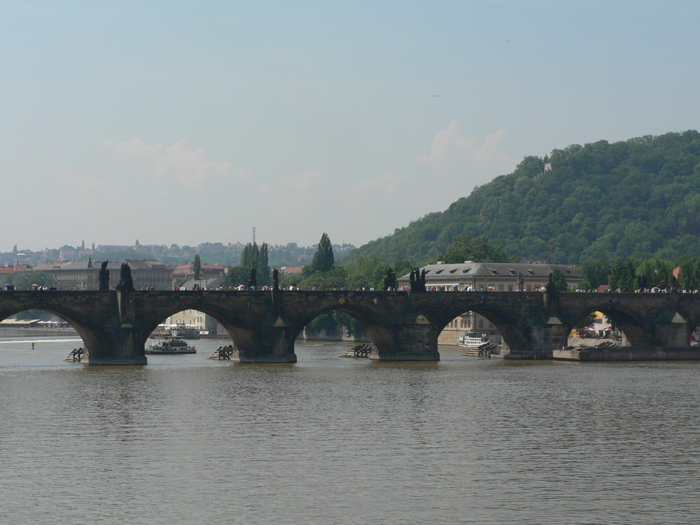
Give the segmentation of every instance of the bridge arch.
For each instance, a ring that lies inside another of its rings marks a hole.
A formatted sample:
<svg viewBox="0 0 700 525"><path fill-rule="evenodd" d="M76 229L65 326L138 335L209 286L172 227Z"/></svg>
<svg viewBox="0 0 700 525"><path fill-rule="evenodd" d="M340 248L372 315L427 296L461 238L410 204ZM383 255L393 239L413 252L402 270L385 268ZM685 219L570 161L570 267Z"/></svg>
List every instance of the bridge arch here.
<svg viewBox="0 0 700 525"><path fill-rule="evenodd" d="M178 301L177 305L163 307L155 309L151 315L147 316L147 320L143 326L144 343L163 321L176 314L188 310L195 310L210 316L223 326L237 348L244 347L251 338L249 333L250 328L246 320L243 316L237 315L237 312L226 308L220 304L216 304L209 302L203 302L193 294L191 300Z"/></svg>
<svg viewBox="0 0 700 525"><path fill-rule="evenodd" d="M294 329L294 339L296 339L313 320L327 313L337 311L345 314L359 322L367 332L373 344L381 355L382 349L389 345L394 345L394 336L390 328L386 326L381 318L374 311L355 302L347 301L343 303L326 304L310 311L305 315L297 320Z"/></svg>
<svg viewBox="0 0 700 525"><path fill-rule="evenodd" d="M594 312L600 312L609 318L619 327L623 334L623 340L626 340L626 344L630 346L642 347L650 344L651 335L646 326L645 320L636 313L616 303L608 301L601 301L600 303L589 305L585 308L577 311L572 315L567 316L565 323L567 327L567 333L570 333L574 328L579 323Z"/></svg>
<svg viewBox="0 0 700 525"><path fill-rule="evenodd" d="M451 309L447 315L448 319L443 318L435 320L441 333L452 321L468 312L473 312L483 317L493 324L500 334L504 347L512 351L527 351L530 346L526 334L514 313L496 304L491 304L484 302L476 302ZM470 328L464 328L465 331Z"/></svg>
<svg viewBox="0 0 700 525"><path fill-rule="evenodd" d="M98 348L100 341L96 328L93 324L84 314L79 311L74 310L61 303L54 303L44 300L35 302L31 296L28 300L9 306L4 306L0 311L0 321L4 320L17 314L30 310L37 310L53 314L66 321L78 334L82 340L85 349L89 351ZM41 292L34 291L26 293L31 293L36 294Z"/></svg>

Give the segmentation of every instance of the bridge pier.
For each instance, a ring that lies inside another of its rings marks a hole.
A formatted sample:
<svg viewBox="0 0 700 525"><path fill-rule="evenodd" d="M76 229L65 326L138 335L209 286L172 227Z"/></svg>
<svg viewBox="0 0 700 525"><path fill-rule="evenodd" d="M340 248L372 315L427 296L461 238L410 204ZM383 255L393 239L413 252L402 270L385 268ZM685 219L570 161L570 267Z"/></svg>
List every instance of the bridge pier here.
<svg viewBox="0 0 700 525"><path fill-rule="evenodd" d="M553 351L567 346L568 340L568 330L565 324L561 322L556 316L551 316L542 324L534 324L530 326L529 347L511 347L510 352L504 356L507 359L551 359L553 355Z"/></svg>
<svg viewBox="0 0 700 525"><path fill-rule="evenodd" d="M690 336L693 328L678 312L668 311L661 315L654 324L653 331L653 345L663 347L686 347L690 345Z"/></svg>
<svg viewBox="0 0 700 525"><path fill-rule="evenodd" d="M297 363L297 357L294 351L294 342L296 338L297 332L292 326L261 326L251 330L246 330L243 337L235 339L238 353L231 356L231 360L240 363Z"/></svg>
<svg viewBox="0 0 700 525"><path fill-rule="evenodd" d="M88 365L98 366L105 365L144 365L148 363L145 354L145 342L129 322L116 327L106 330L98 335L97 340L94 344L86 343L88 356L81 361Z"/></svg>
<svg viewBox="0 0 700 525"><path fill-rule="evenodd" d="M376 355L370 358L380 361L440 361L437 345L439 332L437 326L431 323L421 315L414 323L394 326L391 334L370 333L372 340L378 351Z"/></svg>

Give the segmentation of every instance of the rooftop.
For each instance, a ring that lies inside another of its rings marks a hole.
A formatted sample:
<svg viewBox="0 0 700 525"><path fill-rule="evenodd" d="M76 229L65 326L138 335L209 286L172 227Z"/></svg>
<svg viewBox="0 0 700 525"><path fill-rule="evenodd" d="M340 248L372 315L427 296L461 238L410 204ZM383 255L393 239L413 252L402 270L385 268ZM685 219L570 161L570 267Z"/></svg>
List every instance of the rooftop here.
<svg viewBox="0 0 700 525"><path fill-rule="evenodd" d="M425 270L426 280L438 280L451 281L475 277L487 278L492 277L496 278L503 277L516 278L520 272L524 278L548 278L549 274L556 268L560 270L566 279L583 279L577 269L565 265L520 263L486 263L476 262L454 263L439 263L423 266L420 270ZM409 279L410 273L400 277L399 280L404 281Z"/></svg>

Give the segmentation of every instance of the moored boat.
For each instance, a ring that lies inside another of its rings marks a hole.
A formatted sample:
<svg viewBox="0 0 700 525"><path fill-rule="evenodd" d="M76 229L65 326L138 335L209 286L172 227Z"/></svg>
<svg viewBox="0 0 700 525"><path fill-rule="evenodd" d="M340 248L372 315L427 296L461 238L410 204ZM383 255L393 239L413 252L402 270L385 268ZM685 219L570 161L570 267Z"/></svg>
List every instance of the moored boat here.
<svg viewBox="0 0 700 525"><path fill-rule="evenodd" d="M485 334L480 335L474 331L468 331L463 335L458 338L458 346L465 347L479 347L489 342L489 337Z"/></svg>
<svg viewBox="0 0 700 525"><path fill-rule="evenodd" d="M158 354L192 354L196 353L195 347L187 344L187 342L181 339L165 339L150 346L145 349L145 354L157 355Z"/></svg>

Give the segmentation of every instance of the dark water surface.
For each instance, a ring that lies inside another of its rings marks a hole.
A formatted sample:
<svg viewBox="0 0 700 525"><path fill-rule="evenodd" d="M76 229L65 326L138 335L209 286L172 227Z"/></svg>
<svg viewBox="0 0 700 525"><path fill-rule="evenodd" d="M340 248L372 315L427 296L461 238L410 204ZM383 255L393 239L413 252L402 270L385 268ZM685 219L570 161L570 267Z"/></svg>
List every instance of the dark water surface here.
<svg viewBox="0 0 700 525"><path fill-rule="evenodd" d="M150 356L146 367L90 368L62 361L71 349L82 345L79 340L61 338L27 340L0 337L0 524L351 523L612 524L700 524L700 364L694 363L584 364L553 362L510 362L463 358L459 349L444 347L440 363L378 363L337 357L351 346L337 343L297 343L298 365L238 365L205 359L222 341L197 341L198 354L185 356Z"/></svg>

